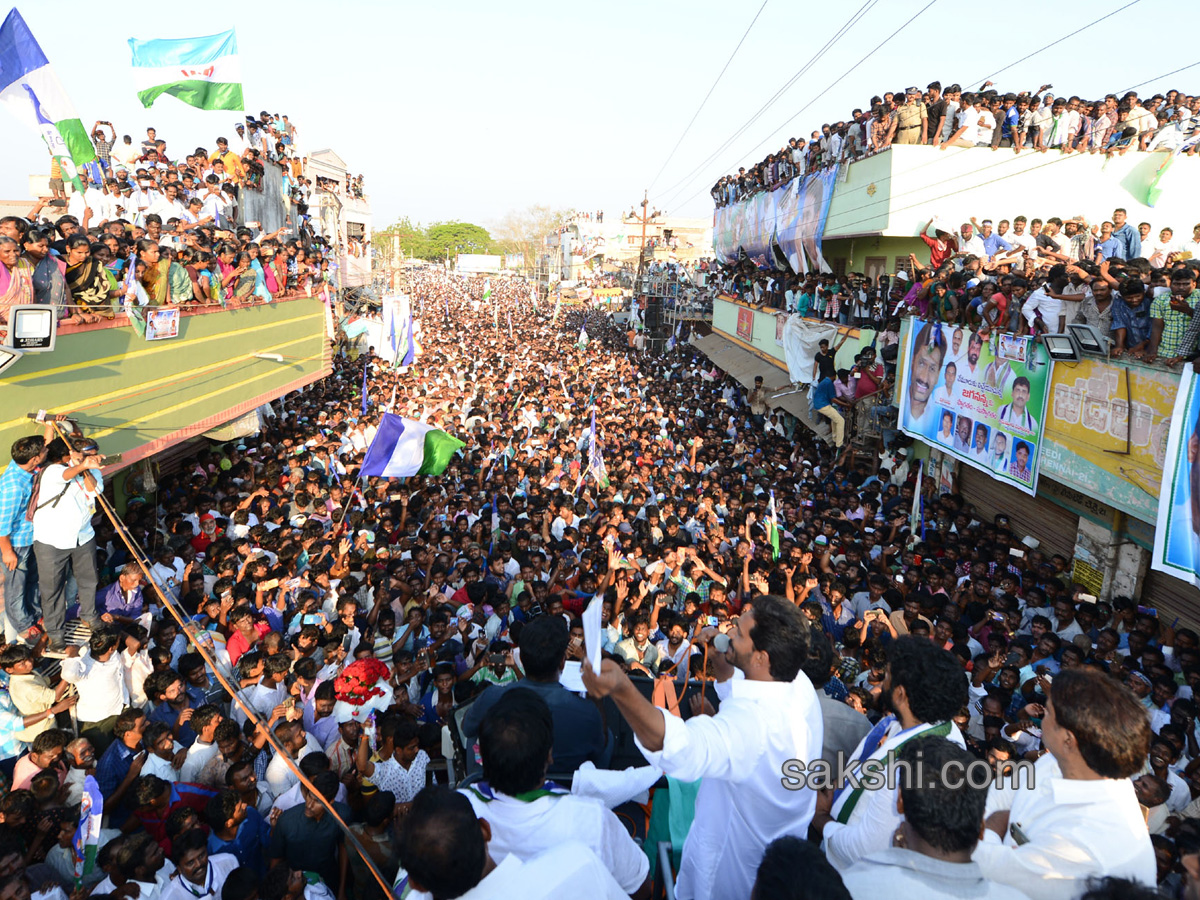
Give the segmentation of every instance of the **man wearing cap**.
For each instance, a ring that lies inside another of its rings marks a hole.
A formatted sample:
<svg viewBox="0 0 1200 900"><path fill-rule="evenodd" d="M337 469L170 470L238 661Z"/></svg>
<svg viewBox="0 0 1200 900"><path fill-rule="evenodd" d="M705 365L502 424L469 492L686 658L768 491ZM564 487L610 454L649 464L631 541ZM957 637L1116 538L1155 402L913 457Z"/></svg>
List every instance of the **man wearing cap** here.
<svg viewBox="0 0 1200 900"><path fill-rule="evenodd" d="M244 155L249 146L245 136L245 122L238 122L235 126L235 138L229 139L228 144L230 152L237 155L239 159Z"/></svg>
<svg viewBox="0 0 1200 900"><path fill-rule="evenodd" d="M896 121L896 132L892 144L912 145L925 143L928 124L928 110L922 99L920 90L916 86L906 89L906 102L897 110Z"/></svg>

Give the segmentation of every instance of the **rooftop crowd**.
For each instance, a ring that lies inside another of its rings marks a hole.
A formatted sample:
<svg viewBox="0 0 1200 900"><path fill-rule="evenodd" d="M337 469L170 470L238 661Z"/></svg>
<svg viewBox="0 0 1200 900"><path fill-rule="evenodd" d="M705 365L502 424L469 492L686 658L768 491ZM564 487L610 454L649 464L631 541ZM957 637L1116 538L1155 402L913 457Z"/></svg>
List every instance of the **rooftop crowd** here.
<svg viewBox="0 0 1200 900"><path fill-rule="evenodd" d="M1055 96L1049 84L1018 92L999 92L990 81L974 92L935 81L922 90L917 86L872 97L865 109L854 109L849 120L824 124L807 139L796 137L752 167L722 177L710 190L717 207L741 201L763 190L775 190L798 176L881 152L894 144L1001 149L1015 153L1034 152L1125 154L1130 151L1179 150L1195 155L1200 135L1200 95L1188 95L1175 89L1143 99L1134 91L1093 100L1078 96Z"/></svg>
<svg viewBox="0 0 1200 900"><path fill-rule="evenodd" d="M277 403L257 437L197 451L123 512L122 524L151 562L152 587L95 501L104 484L99 446L58 419L15 444L0 483L0 572L4 577L6 645L0 651L0 895L181 900L383 897L358 847L399 897L648 897L654 845L644 808L627 804L649 786L686 832L676 886L685 900L823 897L1132 898L1196 895L1200 866L1200 732L1197 728L1200 636L1139 608L1140 597L1093 602L1070 577L1071 560L1030 549L1005 516L983 518L958 494L938 495L898 446L848 467L802 426L728 378L684 341L661 358L641 355L605 317L581 307L535 311L520 279L467 280L427 270L408 285L422 322L418 363L400 371L341 344L332 376ZM395 480L357 477L387 410L445 430L467 444L441 475ZM797 781L796 762L924 759L924 774L878 791ZM103 792L105 823L95 869L77 892L71 844L86 776ZM365 724L346 703L348 670L378 679L382 708ZM482 774L471 786L449 791L442 730ZM600 598L601 668L585 664L583 608ZM969 786L943 776L982 765L993 785ZM915 491L925 498L924 536L909 527ZM602 800L577 788L611 766ZM1001 778L1026 761L1035 765L1033 785ZM231 703L201 647L240 695ZM186 630L164 611L161 593L184 611Z"/></svg>
<svg viewBox="0 0 1200 900"><path fill-rule="evenodd" d="M262 112L237 123L208 146L185 150L172 146L151 126L139 143L126 133L119 139L111 122L97 121L91 132L98 159L76 172L77 186L68 195L64 182L73 183L55 160L50 175L51 195L40 198L25 217L10 216L0 219L0 331L4 331L7 309L18 304L45 304L55 307L62 322L89 324L148 307L210 307L269 301L285 293L312 292L336 277L328 241L314 233L307 211L315 188L307 173L307 159L297 152L297 130L287 116ZM248 192L263 191L264 162L280 166L286 223L270 234L238 213ZM361 175L340 190L362 196Z"/></svg>

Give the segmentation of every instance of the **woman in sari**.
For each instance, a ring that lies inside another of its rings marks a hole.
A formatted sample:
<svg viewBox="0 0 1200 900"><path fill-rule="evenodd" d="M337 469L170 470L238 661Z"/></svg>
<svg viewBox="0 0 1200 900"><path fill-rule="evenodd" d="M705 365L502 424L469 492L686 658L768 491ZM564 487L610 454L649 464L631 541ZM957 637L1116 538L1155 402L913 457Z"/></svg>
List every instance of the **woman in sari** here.
<svg viewBox="0 0 1200 900"><path fill-rule="evenodd" d="M232 280L229 284L232 299L245 303L250 303L254 295L257 277L252 265L250 253L240 252L237 257L233 272Z"/></svg>
<svg viewBox="0 0 1200 900"><path fill-rule="evenodd" d="M272 293L276 296L287 292L287 280L288 274L287 253L277 242L271 241L273 254L271 261L271 267L274 272L274 277L277 287Z"/></svg>
<svg viewBox="0 0 1200 900"><path fill-rule="evenodd" d="M4 234L0 239L0 334L7 339L8 310L14 306L34 303L34 294L32 279L32 267L28 260L21 258L19 244L12 238Z"/></svg>
<svg viewBox="0 0 1200 900"><path fill-rule="evenodd" d="M234 285L241 274L237 270L235 263L236 251L233 245L228 242L223 242L218 248L216 254L217 268L220 278L221 296L226 300L232 298Z"/></svg>
<svg viewBox="0 0 1200 900"><path fill-rule="evenodd" d="M144 263L144 270L140 282L149 300L151 306L171 305L172 299L170 272L170 261L162 258L160 247L154 239L144 238L138 241L136 248L138 261Z"/></svg>
<svg viewBox="0 0 1200 900"><path fill-rule="evenodd" d="M246 245L246 252L249 256L251 269L255 276L255 284L252 292L254 296L268 303L272 301L273 297L266 284L265 274L260 255L260 249L257 243L251 242Z"/></svg>
<svg viewBox="0 0 1200 900"><path fill-rule="evenodd" d="M111 306L112 290L108 275L100 262L92 256L91 243L86 235L75 232L66 241L66 266L65 279L67 287L71 294L72 312L64 321L75 323L94 323L103 318L112 318L114 314Z"/></svg>
<svg viewBox="0 0 1200 900"><path fill-rule="evenodd" d="M169 304L174 305L183 305L195 301L192 283L184 266L179 264L176 251L170 248L160 248L160 267L165 263L166 267L169 295Z"/></svg>
<svg viewBox="0 0 1200 900"><path fill-rule="evenodd" d="M53 235L53 229L33 228L26 236L24 242L25 258L33 268L32 277L35 303L53 306L56 311L56 318L61 319L67 315L70 296L65 279L65 264L49 252L49 244Z"/></svg>
<svg viewBox="0 0 1200 900"><path fill-rule="evenodd" d="M265 288L271 294L273 299L282 293L281 284L276 266L276 258L277 248L273 240L265 240L262 245L259 256L259 261L262 268ZM286 278L286 271L283 276Z"/></svg>
<svg viewBox="0 0 1200 900"><path fill-rule="evenodd" d="M198 260L200 282L206 293L208 305L223 305L223 298L222 279L219 262L216 256L210 253L204 253Z"/></svg>

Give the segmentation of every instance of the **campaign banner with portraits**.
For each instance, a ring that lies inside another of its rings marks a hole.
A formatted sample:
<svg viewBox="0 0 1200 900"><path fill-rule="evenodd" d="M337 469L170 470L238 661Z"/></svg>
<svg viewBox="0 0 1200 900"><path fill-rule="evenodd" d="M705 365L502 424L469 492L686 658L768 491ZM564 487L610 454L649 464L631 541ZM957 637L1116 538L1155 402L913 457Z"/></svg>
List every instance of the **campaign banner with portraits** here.
<svg viewBox="0 0 1200 900"><path fill-rule="evenodd" d="M760 192L746 199L715 209L713 223L713 243L715 256L723 263L733 263L742 258L750 259L760 268L790 268L797 274L833 271L823 256L822 239L840 167L836 166L794 178L787 184L770 192Z"/></svg>
<svg viewBox="0 0 1200 900"><path fill-rule="evenodd" d="M905 350L899 375L901 387L899 425L903 432L1033 496L1036 491L1042 433L1052 368L1044 348L1031 339L993 333L985 338L965 327L911 319L906 323Z"/></svg>
<svg viewBox="0 0 1200 900"><path fill-rule="evenodd" d="M1158 498L1157 523L1151 567L1200 586L1200 393L1197 376L1191 364L1183 366L1168 433L1162 480Z"/></svg>

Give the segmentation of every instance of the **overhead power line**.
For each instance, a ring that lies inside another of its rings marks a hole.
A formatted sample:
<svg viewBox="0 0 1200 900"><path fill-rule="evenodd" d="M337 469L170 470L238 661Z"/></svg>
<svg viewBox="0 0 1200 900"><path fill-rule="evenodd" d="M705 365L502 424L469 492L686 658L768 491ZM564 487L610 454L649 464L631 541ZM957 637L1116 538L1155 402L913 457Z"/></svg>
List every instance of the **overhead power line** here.
<svg viewBox="0 0 1200 900"><path fill-rule="evenodd" d="M927 4L908 19L807 103L746 153L740 154L739 159L745 159L751 156L777 132L783 129L824 96L851 73L861 66L935 4L938 0L931 0ZM679 205L684 205L705 189L702 185L700 190L690 196ZM722 171L728 170L730 166L723 166ZM668 202L661 206L670 206Z"/></svg>
<svg viewBox="0 0 1200 900"><path fill-rule="evenodd" d="M762 4L723 67L678 140L649 186L652 188L671 160L719 83L767 4L770 0L763 0Z"/></svg>
<svg viewBox="0 0 1200 900"><path fill-rule="evenodd" d="M1059 47L1064 41L1077 36L1097 24L1141 2L1141 0L1133 0L1129 3L1077 29L1071 31L1059 38L982 78L966 83L971 85L982 84L1003 72L1054 47Z"/></svg>
<svg viewBox="0 0 1200 900"><path fill-rule="evenodd" d="M703 161L680 180L663 191L662 195L672 194L683 185L689 183L695 174L702 170L714 160L759 118L801 77L880 0L866 0L863 4L812 58L780 88L744 123Z"/></svg>

